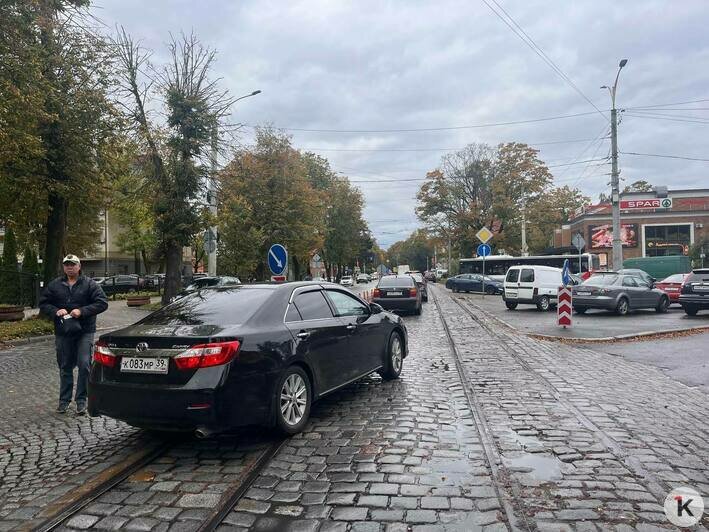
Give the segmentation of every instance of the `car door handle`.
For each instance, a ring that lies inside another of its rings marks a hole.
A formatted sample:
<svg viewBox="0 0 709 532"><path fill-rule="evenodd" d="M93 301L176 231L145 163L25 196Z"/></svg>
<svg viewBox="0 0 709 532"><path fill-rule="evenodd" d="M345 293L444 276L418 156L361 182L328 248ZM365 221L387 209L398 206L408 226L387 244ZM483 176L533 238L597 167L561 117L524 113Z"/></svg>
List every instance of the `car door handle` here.
<svg viewBox="0 0 709 532"><path fill-rule="evenodd" d="M298 332L296 336L301 339L305 339L309 337L310 336L310 332L304 331Z"/></svg>
<svg viewBox="0 0 709 532"><path fill-rule="evenodd" d="M350 324L346 326L346 329L352 331L350 330L355 330L357 327L358 326L354 324Z"/></svg>

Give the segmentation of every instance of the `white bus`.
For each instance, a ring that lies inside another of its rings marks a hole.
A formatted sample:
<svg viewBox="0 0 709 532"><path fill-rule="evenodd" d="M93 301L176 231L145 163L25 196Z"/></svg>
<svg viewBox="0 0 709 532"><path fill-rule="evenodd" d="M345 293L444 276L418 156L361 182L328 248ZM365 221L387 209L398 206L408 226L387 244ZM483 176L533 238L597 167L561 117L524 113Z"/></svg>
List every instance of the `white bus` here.
<svg viewBox="0 0 709 532"><path fill-rule="evenodd" d="M588 278L594 271L598 271L600 267L598 254L582 253L581 258L581 265L579 269L579 255L549 255L518 257L507 255L491 255L485 258L485 275L497 280L503 281L508 268L517 265L538 265L562 268L565 260L569 260L570 273L580 274L583 279ZM466 259L460 259L460 273L470 273L483 274L483 261L481 257Z"/></svg>

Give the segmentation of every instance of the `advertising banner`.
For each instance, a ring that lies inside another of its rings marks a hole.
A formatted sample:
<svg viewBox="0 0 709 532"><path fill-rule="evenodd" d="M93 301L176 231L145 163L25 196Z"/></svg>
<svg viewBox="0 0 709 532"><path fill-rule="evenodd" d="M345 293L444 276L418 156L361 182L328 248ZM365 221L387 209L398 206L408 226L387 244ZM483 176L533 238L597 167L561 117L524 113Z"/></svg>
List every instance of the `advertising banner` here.
<svg viewBox="0 0 709 532"><path fill-rule="evenodd" d="M590 248L595 249L612 248L612 242L613 238L612 229L612 224L597 225L589 226L590 242ZM621 224L621 238L623 247L637 247L638 243L638 224Z"/></svg>

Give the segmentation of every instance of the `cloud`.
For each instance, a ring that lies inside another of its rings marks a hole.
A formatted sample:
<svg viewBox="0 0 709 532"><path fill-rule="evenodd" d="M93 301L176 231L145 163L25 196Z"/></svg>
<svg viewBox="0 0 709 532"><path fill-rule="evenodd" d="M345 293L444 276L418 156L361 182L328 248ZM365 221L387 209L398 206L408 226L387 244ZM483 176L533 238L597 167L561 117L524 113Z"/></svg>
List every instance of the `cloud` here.
<svg viewBox="0 0 709 532"><path fill-rule="evenodd" d="M120 24L163 58L170 32L192 31L218 51L216 74L236 97L260 88L263 94L236 103L231 121L255 125L269 123L277 127L356 130L424 128L504 122L595 111L593 107L537 56L482 2L454 1L333 2L324 0L223 2L103 0L95 12L108 25ZM596 106L605 112L610 106L609 94L598 87L613 82L619 58L630 58L619 82L618 107L627 109L618 130L620 150L705 157L707 124L671 121L631 111L631 107L707 98L709 46L704 37L709 15L704 1L630 3L608 0L590 3L556 1L498 2ZM528 124L432 132L362 133L291 132L296 148L336 150L461 148L469 143L516 141L534 143L599 138L600 140L539 145L544 161L571 162L606 156L611 145L603 135L607 121L599 113L573 118ZM386 247L415 229L415 195L420 182L376 183L382 177L405 179L422 178L426 171L436 167L444 151L321 151L337 170L348 175L363 190L366 200L365 213L380 244ZM626 183L639 179L676 188L706 187L708 163L621 155L620 166ZM607 189L609 165L595 166L589 164L553 168L558 184L574 185L594 198ZM665 112L673 117L690 116L709 117L706 110ZM244 128L242 142L250 142L250 128ZM709 107L708 102L686 107Z"/></svg>

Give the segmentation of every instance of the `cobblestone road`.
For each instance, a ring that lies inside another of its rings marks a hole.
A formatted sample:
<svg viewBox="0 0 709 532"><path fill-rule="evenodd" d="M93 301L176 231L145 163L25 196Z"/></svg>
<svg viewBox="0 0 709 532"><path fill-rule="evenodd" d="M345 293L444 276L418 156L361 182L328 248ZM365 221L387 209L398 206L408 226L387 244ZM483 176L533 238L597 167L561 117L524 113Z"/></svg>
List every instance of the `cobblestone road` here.
<svg viewBox="0 0 709 532"><path fill-rule="evenodd" d="M709 397L699 390L687 388L653 368L596 351L541 342L502 328L480 309L465 302L469 315L445 291L432 287L443 316L431 301L420 317L406 317L410 335L410 353L399 381L385 382L373 375L315 404L307 430L285 443L220 527L225 530L393 531L414 530L612 530L616 531L670 529L660 506L671 486L686 485L708 495L709 427L706 414ZM0 351L0 384L4 398L0 405L0 530L25 524L52 501L134 450L153 443L145 434L105 418L87 419L52 414L56 393L56 371L49 343ZM179 441L163 456L62 524L62 529L196 530L270 439L263 431L247 431L209 441ZM449 346L442 319L447 322L459 356L458 360ZM465 377L459 377L457 359Z"/></svg>

